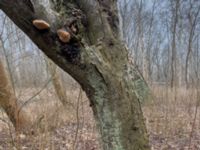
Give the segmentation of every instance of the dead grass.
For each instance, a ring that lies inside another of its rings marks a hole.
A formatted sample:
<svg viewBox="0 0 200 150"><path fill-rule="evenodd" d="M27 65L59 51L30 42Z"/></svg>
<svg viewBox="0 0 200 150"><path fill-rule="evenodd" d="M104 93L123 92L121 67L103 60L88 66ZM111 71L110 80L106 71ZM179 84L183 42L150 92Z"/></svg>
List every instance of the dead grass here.
<svg viewBox="0 0 200 150"><path fill-rule="evenodd" d="M23 109L30 116L32 121L35 123L33 128L34 132L27 135L15 133L13 128L10 124L0 120L0 150L11 149L37 149L41 150L45 149L56 150L71 150L75 149L80 150L96 150L100 149L98 141L98 136L92 114L91 108L89 107L89 103L83 92L82 98L81 98L78 111L79 117L78 116L79 121L77 122L76 110L77 106L77 99L79 90L68 90L67 94L70 101L72 102L73 106L68 110L61 105L51 87L48 87L30 101ZM149 134L152 149L157 150L187 150L190 144L190 149L195 150L200 150L200 113L198 110L198 103L199 98L197 89L189 89L179 88L171 90L170 88L156 86L152 86L152 90L154 94L154 99L144 104L143 109ZM25 100L29 99L30 95L34 95L39 89L21 89L25 94L20 94L21 103L25 102ZM7 118L4 113L1 113L0 118L8 122ZM197 116L194 124L194 117L196 108L197 110ZM193 134L190 133L194 127ZM191 144L189 143L191 138Z"/></svg>
<svg viewBox="0 0 200 150"><path fill-rule="evenodd" d="M160 87L156 86L151 88L154 93L154 99L143 107L143 111L146 119L146 122L150 137L150 141L153 148L158 150L162 149L171 150L173 149L178 150L184 150L188 149L190 144L190 149L195 150L200 149L200 125L200 114L198 110L198 101L200 100L198 96L198 90L194 89L189 89L187 90L183 88L172 89L164 87ZM192 127L195 120L194 133L191 136ZM195 111L197 108L197 116L194 121ZM189 143L191 138L191 144Z"/></svg>

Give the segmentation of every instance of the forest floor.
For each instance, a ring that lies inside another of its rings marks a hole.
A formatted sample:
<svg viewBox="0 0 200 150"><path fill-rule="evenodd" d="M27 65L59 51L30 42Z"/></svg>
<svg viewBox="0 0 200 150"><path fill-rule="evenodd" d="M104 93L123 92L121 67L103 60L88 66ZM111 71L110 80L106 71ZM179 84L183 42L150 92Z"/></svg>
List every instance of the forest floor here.
<svg viewBox="0 0 200 150"><path fill-rule="evenodd" d="M74 149L79 150L100 150L100 146L98 142L98 136L94 121L92 117L92 113L87 100L84 95L80 103L78 114L80 114L77 117L77 109L74 111L72 116L68 115L70 111L66 111L61 105L49 100L42 97L47 95L47 93L39 98L43 100L33 102L26 113L33 114L37 107L37 117L40 114L45 114L45 117L35 126L34 131L28 134L16 133L10 123L6 121L6 117L4 113L0 114L0 150L10 150L14 149L31 150L70 150ZM198 98L195 93L179 91L178 94L174 95L169 91L158 89L154 89L157 94L153 101L144 104L143 109L146 123L149 134L150 143L152 147L152 150L200 150L200 113L198 109ZM77 93L74 93L74 99L76 100ZM43 111L39 112L38 111L42 109L39 107L43 107ZM45 100L49 101L49 106L45 105L48 103ZM50 93L48 96L52 98L53 97ZM33 115L30 117L35 118ZM51 110L51 113L48 111Z"/></svg>

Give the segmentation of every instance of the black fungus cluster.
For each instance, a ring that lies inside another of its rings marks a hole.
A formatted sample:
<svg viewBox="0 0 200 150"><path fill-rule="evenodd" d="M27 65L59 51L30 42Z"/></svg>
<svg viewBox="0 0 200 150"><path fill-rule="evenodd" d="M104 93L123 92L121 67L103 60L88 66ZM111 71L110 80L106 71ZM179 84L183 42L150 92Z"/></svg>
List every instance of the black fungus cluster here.
<svg viewBox="0 0 200 150"><path fill-rule="evenodd" d="M76 44L70 43L68 44L62 44L60 48L61 50L61 55L63 55L69 62L74 63L78 62L78 61L80 57L80 47Z"/></svg>

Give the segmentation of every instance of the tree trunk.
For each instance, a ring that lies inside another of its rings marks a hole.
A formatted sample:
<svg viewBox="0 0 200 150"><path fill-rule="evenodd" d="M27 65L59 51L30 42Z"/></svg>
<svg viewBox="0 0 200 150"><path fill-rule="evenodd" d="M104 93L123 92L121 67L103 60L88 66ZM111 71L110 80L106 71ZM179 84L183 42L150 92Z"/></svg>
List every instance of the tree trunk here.
<svg viewBox="0 0 200 150"><path fill-rule="evenodd" d="M48 5L44 6L41 1L35 0L32 2L29 0L0 0L0 7L32 40L45 54L64 70L69 73L72 77L78 81L83 89L86 93L90 101L101 135L103 149L116 150L144 150L149 149L147 134L141 109L140 102L141 101L146 98L146 86L141 76L136 69L129 63L127 50L121 42L119 37L117 5L116 0L105 0L97 1L80 0L68 1L50 0L52 7ZM46 31L37 30L32 24L32 20L40 18L44 20L50 24L50 29ZM57 30L64 27L70 34L72 38L69 43L62 43L57 36ZM73 34L70 29L72 22L74 22L79 34Z"/></svg>
<svg viewBox="0 0 200 150"><path fill-rule="evenodd" d="M189 73L188 68L189 63L191 52L192 54L192 48L193 40L195 32L195 30L197 22L198 16L200 11L200 7L199 6L197 12L194 13L194 17L190 17L192 16L192 12L191 12L192 10L189 11L189 26L190 24L189 28L190 26L189 30L189 34L188 45L186 58L185 73L185 77L186 86L187 90L189 87L189 83L188 79L189 79L188 71ZM190 10L192 8L191 6Z"/></svg>
<svg viewBox="0 0 200 150"><path fill-rule="evenodd" d="M173 87L177 86L177 77L176 79L177 75L176 77L177 67L177 60L176 62L177 57L176 54L177 56L176 47L176 33L178 21L178 12L180 5L179 7L180 3L179 0L177 0L175 3L174 14L173 18L172 31L172 41L171 48L172 46L171 50L172 48L171 59L171 88L175 88Z"/></svg>
<svg viewBox="0 0 200 150"><path fill-rule="evenodd" d="M26 115L22 110L19 113L19 107L17 103L17 100L13 91L12 85L10 80L7 76L7 74L3 65L1 61L0 62L0 105L4 110L8 117L12 123L16 130L17 131L23 131L30 123Z"/></svg>
<svg viewBox="0 0 200 150"><path fill-rule="evenodd" d="M70 103L66 95L66 93L62 83L61 79L59 75L59 72L57 71L57 67L52 61L47 58L46 61L47 61L48 69L51 75L52 79L52 83L54 87L56 93L58 97L58 98L65 108L66 106L66 109L69 109L71 105L72 106L73 106L72 103Z"/></svg>

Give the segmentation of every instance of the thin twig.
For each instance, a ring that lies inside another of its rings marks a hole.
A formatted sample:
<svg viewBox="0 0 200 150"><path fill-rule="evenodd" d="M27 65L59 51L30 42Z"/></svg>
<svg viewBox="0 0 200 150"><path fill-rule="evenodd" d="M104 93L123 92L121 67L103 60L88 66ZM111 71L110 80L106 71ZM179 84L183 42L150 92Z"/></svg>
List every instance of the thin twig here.
<svg viewBox="0 0 200 150"><path fill-rule="evenodd" d="M21 105L18 111L18 115L19 114L23 107L27 105L29 103L38 95L47 87L50 82L51 82L52 78L51 78L45 83L47 84L43 84L45 85L36 93L26 101Z"/></svg>

